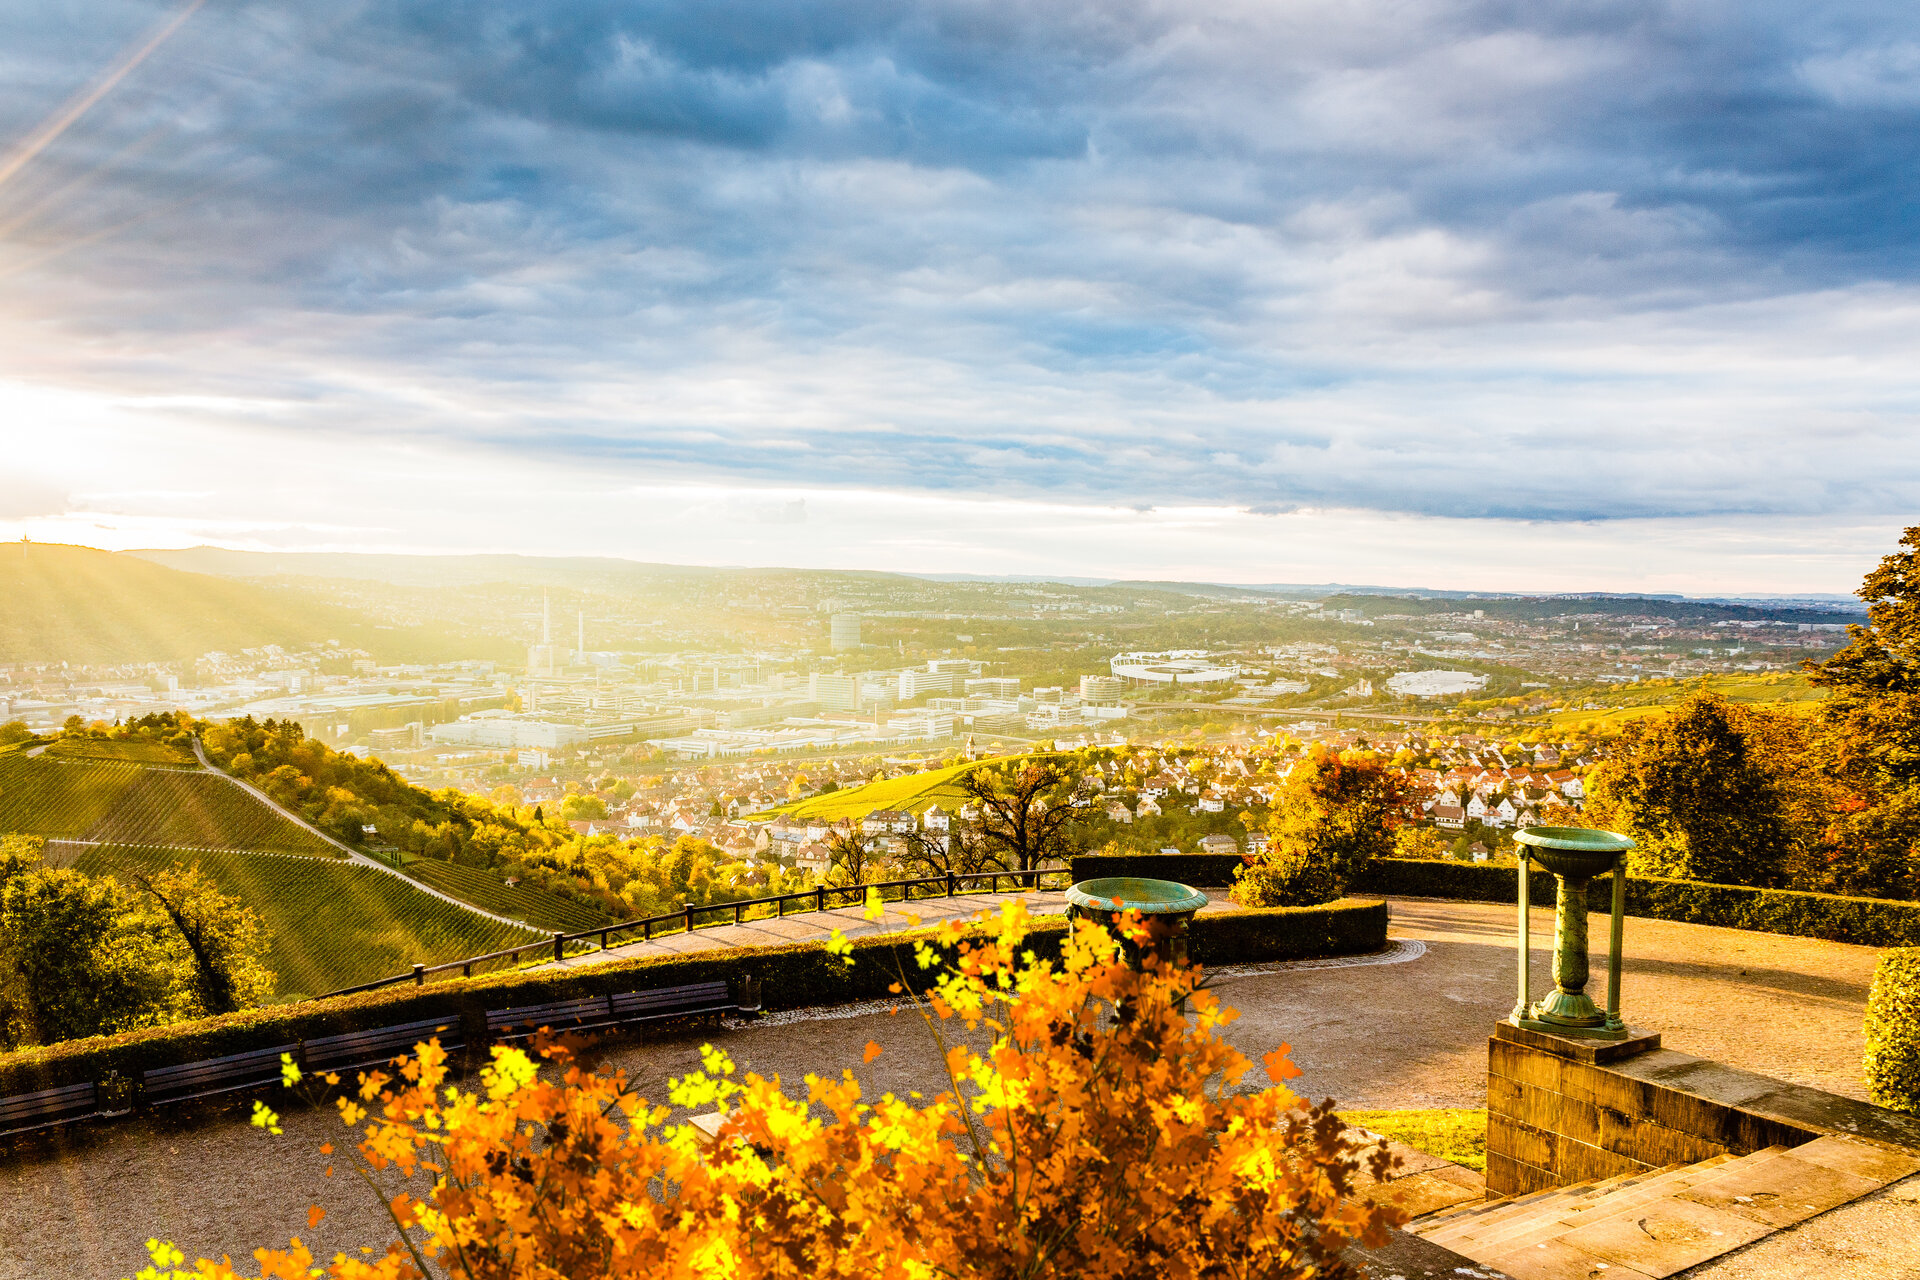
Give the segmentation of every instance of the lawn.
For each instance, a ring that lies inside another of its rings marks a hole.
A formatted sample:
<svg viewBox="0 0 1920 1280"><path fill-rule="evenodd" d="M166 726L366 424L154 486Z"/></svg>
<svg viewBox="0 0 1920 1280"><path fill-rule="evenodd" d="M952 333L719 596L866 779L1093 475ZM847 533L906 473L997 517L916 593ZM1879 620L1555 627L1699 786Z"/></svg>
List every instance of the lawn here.
<svg viewBox="0 0 1920 1280"><path fill-rule="evenodd" d="M528 884L507 885L495 872L431 859L421 859L408 863L404 869L409 877L492 913L523 921L546 932L582 932L610 923L610 918L594 908Z"/></svg>
<svg viewBox="0 0 1920 1280"><path fill-rule="evenodd" d="M1341 1118L1347 1122L1396 1140L1415 1149L1476 1171L1485 1172L1487 1113L1484 1109L1433 1109L1428 1110L1360 1111L1340 1112Z"/></svg>

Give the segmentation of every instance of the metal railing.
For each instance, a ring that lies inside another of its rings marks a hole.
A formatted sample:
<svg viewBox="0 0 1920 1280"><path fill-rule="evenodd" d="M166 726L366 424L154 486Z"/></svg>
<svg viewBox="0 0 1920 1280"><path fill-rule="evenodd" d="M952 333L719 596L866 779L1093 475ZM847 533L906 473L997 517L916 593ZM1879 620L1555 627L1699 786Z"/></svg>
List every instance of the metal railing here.
<svg viewBox="0 0 1920 1280"><path fill-rule="evenodd" d="M672 934L721 925L744 923L748 909L769 905L775 906L774 918L784 918L788 902L810 901L813 910L825 911L834 897L851 900L835 905L853 905L865 902L869 891L877 891L884 902L890 889L899 891L899 902L914 901L914 889L939 889L919 895L923 898L950 897L981 890L962 888L972 882L989 881L987 892L998 892L1003 879L1039 891L1043 877L1072 878L1065 867L1021 871L958 873L839 886L821 886L798 892L698 906L690 905L669 913L616 923L575 933L555 932L551 938L431 966L415 964L409 972L326 993L320 999L375 990L404 983L423 985L429 977L459 971L463 977L474 977L475 967L502 961L516 962L527 951L551 952L552 963L564 961L569 945L598 939L598 951L609 950L613 936L639 931L642 940L651 941L657 932ZM702 918L731 912L731 920ZM575 949L574 955L590 954L595 948Z"/></svg>

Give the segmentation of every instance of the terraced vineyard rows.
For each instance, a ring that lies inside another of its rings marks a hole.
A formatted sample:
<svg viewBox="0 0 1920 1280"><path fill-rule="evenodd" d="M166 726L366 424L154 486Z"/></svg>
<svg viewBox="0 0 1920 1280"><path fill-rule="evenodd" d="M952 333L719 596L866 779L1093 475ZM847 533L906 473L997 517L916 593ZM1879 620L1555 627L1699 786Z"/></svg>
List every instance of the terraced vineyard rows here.
<svg viewBox="0 0 1920 1280"><path fill-rule="evenodd" d="M199 767L191 752L152 741L81 738L62 738L48 746L45 754L50 757L70 759L99 760L168 766Z"/></svg>
<svg viewBox="0 0 1920 1280"><path fill-rule="evenodd" d="M115 803L147 770L133 763L71 762L10 752L0 756L0 833L17 832L55 837L78 838L100 821Z"/></svg>
<svg viewBox="0 0 1920 1280"><path fill-rule="evenodd" d="M289 821L225 778L211 773L164 769L143 770L84 838L105 843L137 845L169 845L297 852L323 857L340 857L339 851L304 828Z"/></svg>
<svg viewBox="0 0 1920 1280"><path fill-rule="evenodd" d="M519 919L545 931L580 932L608 924L610 918L592 908L529 885L508 886L493 872L434 860L420 860L407 865L406 874L434 888L493 913Z"/></svg>
<svg viewBox="0 0 1920 1280"><path fill-rule="evenodd" d="M268 962L278 976L277 994L282 998L316 995L404 971L413 963L435 964L535 940L539 933L489 920L442 901L383 871L349 862L245 852L203 852L102 845L82 851L72 861L78 869L95 875L164 868L177 861L199 866L215 882L259 913L272 941Z"/></svg>

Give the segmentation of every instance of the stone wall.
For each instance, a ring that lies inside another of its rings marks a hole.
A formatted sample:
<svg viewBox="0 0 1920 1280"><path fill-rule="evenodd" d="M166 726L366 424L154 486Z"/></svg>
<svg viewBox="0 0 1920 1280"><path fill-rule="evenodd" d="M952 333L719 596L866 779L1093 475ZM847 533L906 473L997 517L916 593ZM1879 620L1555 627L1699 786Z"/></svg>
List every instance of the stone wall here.
<svg viewBox="0 0 1920 1280"><path fill-rule="evenodd" d="M1567 1039L1501 1023L1489 1043L1487 1185L1490 1195L1510 1196L1701 1160L1725 1153L1744 1155L1775 1144L1794 1146L1818 1136L1825 1129L1741 1105L1757 1095L1753 1085L1727 1088L1731 1081L1758 1082L1789 1089L1794 1087L1659 1048L1659 1036L1640 1033L1623 1045ZM1703 1068L1717 1087L1700 1088Z"/></svg>

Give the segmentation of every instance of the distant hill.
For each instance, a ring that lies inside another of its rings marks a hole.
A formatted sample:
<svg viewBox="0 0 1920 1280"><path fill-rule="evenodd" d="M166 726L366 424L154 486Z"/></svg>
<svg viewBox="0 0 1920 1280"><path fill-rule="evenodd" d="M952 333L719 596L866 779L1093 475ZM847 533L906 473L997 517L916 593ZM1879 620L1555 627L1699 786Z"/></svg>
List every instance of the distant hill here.
<svg viewBox="0 0 1920 1280"><path fill-rule="evenodd" d="M212 650L235 651L273 643L293 648L331 639L389 661L433 661L478 656L471 641L433 627L383 627L357 611L321 602L296 589L249 583L166 567L131 554L55 544L14 542L0 546L0 662L61 662L92 664L186 661Z"/></svg>

